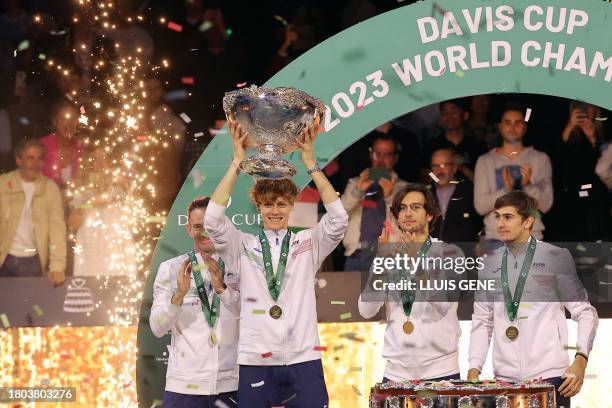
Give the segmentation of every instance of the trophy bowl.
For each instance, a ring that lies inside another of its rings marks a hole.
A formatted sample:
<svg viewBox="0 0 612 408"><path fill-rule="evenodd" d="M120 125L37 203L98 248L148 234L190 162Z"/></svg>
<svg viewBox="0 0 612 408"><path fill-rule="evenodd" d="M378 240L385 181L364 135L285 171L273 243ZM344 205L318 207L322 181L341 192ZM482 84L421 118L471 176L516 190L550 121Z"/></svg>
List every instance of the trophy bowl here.
<svg viewBox="0 0 612 408"><path fill-rule="evenodd" d="M256 179L265 178L280 179L294 176L297 172L294 166L280 156L299 149L296 142L304 129L316 121L320 121L325 109L323 102L298 89L286 87L267 88L254 86L226 93L223 99L223 107L226 114L229 118L239 123L246 134L247 147L255 149L256 155L248 158L241 162L240 169Z"/></svg>

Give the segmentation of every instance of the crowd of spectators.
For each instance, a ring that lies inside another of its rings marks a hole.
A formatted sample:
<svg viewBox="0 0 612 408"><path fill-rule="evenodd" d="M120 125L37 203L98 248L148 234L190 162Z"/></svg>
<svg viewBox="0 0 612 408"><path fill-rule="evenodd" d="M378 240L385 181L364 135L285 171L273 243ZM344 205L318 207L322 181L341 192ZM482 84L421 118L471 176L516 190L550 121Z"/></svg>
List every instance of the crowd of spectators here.
<svg viewBox="0 0 612 408"><path fill-rule="evenodd" d="M62 193L71 181L91 179L81 162L99 156L99 161L109 160L98 147L85 147L83 140L103 141L109 124L102 119L93 126L79 122L80 110L92 111L95 100L112 106L105 79L113 73L99 63L136 55L149 68L169 60L169 67L146 77L146 112L140 125L143 132L156 132L170 142L170 148L158 153L157 193L151 209L167 212L181 185L208 144L226 121L221 104L223 94L242 84L261 84L305 51L351 25L407 3L368 0L324 1L219 2L200 0L170 2L159 0L123 0L115 2L117 26L113 29L98 27L93 16L71 1L3 0L0 6L0 172L11 181L29 159L23 154L45 152L39 172L56 183ZM496 240L491 212L493 200L507 190L521 189L538 199L540 216L533 234L548 241L607 241L611 240L610 191L611 134L608 112L589 104L542 95L518 94L514 95L479 95L443 102L408 113L374 129L340 155L325 169L351 215L351 225L333 268L342 270L346 255L349 269L359 264L359 242L376 238L389 215L388 204L404 182L430 183L443 211L432 232L446 241ZM76 198L63 197L68 230L77 234L85 216L74 204ZM13 238L6 236L0 249L8 254L14 246ZM121 189L101 183L100 192ZM532 111L528 124L525 117L527 107Z"/></svg>

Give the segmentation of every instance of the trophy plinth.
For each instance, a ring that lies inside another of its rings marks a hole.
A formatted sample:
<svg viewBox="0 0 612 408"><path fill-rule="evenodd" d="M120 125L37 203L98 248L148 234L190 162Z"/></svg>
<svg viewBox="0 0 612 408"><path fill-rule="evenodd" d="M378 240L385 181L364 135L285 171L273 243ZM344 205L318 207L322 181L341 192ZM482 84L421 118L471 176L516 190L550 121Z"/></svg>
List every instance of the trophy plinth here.
<svg viewBox="0 0 612 408"><path fill-rule="evenodd" d="M240 165L241 170L257 179L262 178L270 178L275 179L293 177L297 172L295 168L289 161L282 158L283 154L298 150L297 139L301 136L303 129L309 126L316 120L320 120L325 108L322 102L295 88L259 88L255 86L227 93L223 99L223 107L228 116L240 124L247 136L247 146L255 149L256 155L245 160Z"/></svg>

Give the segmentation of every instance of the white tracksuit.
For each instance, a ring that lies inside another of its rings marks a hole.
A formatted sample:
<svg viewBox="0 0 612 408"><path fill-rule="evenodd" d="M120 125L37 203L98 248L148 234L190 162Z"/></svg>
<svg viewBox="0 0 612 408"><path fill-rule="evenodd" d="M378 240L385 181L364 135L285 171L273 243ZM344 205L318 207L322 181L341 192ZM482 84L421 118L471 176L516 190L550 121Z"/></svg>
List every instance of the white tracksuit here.
<svg viewBox="0 0 612 408"><path fill-rule="evenodd" d="M384 376L393 381L428 379L459 373L458 352L459 339L461 332L457 312L458 302L431 301L436 294L429 292L418 291L411 312L409 319L414 325L414 330L409 336L403 332L403 325L407 318L404 312L402 302L397 298L383 302L372 302L362 300L363 294L359 299L359 311L362 316L369 319L377 313L384 303L386 307L386 314L387 326L384 338L383 356L387 361ZM463 256L461 249L454 245L445 244L436 239L432 239L433 244L427 256L432 257L456 257ZM432 279L444 278L431 275L433 271L429 273Z"/></svg>
<svg viewBox="0 0 612 408"><path fill-rule="evenodd" d="M585 290L576 273L574 262L569 251L538 240L531 268L527 277L516 320L510 323L501 290L476 293L469 352L469 367L482 370L493 334L493 367L495 377L509 381L518 381L529 379L560 377L569 366L567 347L574 347L568 344L568 338L565 309L569 310L573 320L578 322L577 350L588 355L592 348L598 323L597 312L587 299ZM506 247L502 246L485 258L485 267L479 275L481 279L495 279L495 288L501 288L501 261ZM507 257L508 283L513 296L525 256L527 245L515 256L509 251ZM513 341L507 338L505 332L510 325L519 328L519 336ZM556 294L557 289L562 297Z"/></svg>
<svg viewBox="0 0 612 408"><path fill-rule="evenodd" d="M238 338L239 294L237 290L239 283L237 274L226 266L225 281L228 287L220 296L220 313L215 323L214 328L218 343L215 347L210 340L211 329L205 318L192 273L190 288L180 307L172 304L171 299L177 289L177 274L181 272L184 261L190 258L186 254L175 257L160 264L154 285L154 299L149 319L150 326L155 336L161 337L171 330L171 344L168 348L168 362L165 390L181 394L204 395L215 395L226 392L236 391L238 386L237 345ZM203 279L210 281L210 275L201 255L197 254ZM210 292L209 301L213 298Z"/></svg>
<svg viewBox="0 0 612 408"><path fill-rule="evenodd" d="M321 359L321 353L314 348L319 345L314 278L323 260L329 255L342 239L348 224L348 216L339 199L326 205L327 212L315 227L292 234L285 273L278 302L273 302L267 287L260 244L257 236L239 231L225 215L225 207L211 201L205 214L205 227L217 250L230 270L237 271L240 275L241 310L240 323L240 336L238 352L238 364L262 366L287 365ZM280 249L286 230L277 232L265 231L270 243L273 266L275 273L280 254ZM269 308L275 304L282 308L282 315L277 321L269 315Z"/></svg>

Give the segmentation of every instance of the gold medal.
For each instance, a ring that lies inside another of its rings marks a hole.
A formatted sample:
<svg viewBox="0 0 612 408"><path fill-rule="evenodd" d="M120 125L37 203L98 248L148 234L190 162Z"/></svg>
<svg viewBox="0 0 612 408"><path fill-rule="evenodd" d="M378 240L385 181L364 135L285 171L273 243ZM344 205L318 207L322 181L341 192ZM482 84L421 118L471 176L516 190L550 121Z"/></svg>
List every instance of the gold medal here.
<svg viewBox="0 0 612 408"><path fill-rule="evenodd" d="M519 335L519 331L517 327L513 326L511 326L507 328L505 333L507 338L511 340L515 340Z"/></svg>
<svg viewBox="0 0 612 408"><path fill-rule="evenodd" d="M279 319L281 316L283 312L280 306L276 305L275 305L271 307L269 311L270 316L274 319Z"/></svg>
<svg viewBox="0 0 612 408"><path fill-rule="evenodd" d="M414 330L414 325L410 320L406 320L406 321L403 325L403 330L405 334L410 335Z"/></svg>
<svg viewBox="0 0 612 408"><path fill-rule="evenodd" d="M213 346L215 346L217 343L218 342L215 331L213 330L211 330L210 335L210 340Z"/></svg>

